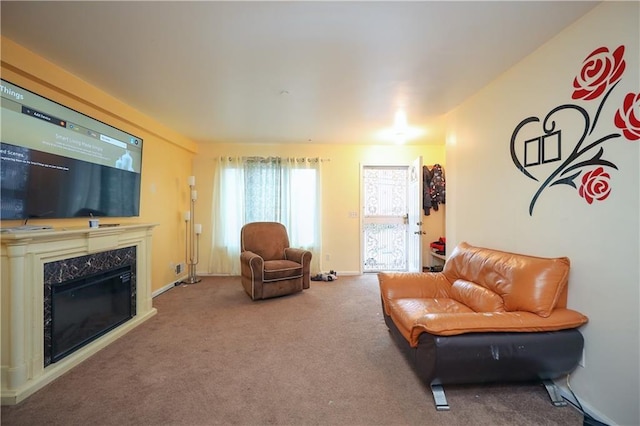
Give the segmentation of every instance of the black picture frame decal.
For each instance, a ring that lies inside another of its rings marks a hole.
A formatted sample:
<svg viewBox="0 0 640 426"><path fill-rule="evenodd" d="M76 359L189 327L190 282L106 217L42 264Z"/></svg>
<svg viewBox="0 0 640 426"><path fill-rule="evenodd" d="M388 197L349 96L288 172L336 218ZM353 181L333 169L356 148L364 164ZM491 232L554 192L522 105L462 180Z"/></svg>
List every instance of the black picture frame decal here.
<svg viewBox="0 0 640 426"><path fill-rule="evenodd" d="M632 142L640 140L640 92L626 94L622 104L611 119L615 127L619 131L601 136L594 132L601 118L600 115L607 100L612 92L621 81L627 65L624 58L625 46L621 45L611 52L607 46L599 47L587 56L578 75L573 80L572 100L585 102L600 101L592 118L587 109L575 103L568 103L555 107L542 118L533 116L525 118L515 128L512 134L510 144L510 152L512 160L517 169L527 177L541 183L531 200L528 215L532 215L537 201L545 190L553 186L564 184L573 187L588 204L607 199L611 192L611 176L608 169L618 170L616 163L604 158L606 141L622 138ZM545 172L536 174L536 167L555 162L561 163L554 169L544 168ZM575 145L569 154L563 159L562 146L571 146L572 141ZM567 116L571 124L571 130L559 124L567 122ZM578 138L566 137L568 133ZM541 132L535 128L542 125ZM576 125L580 130L575 134Z"/></svg>

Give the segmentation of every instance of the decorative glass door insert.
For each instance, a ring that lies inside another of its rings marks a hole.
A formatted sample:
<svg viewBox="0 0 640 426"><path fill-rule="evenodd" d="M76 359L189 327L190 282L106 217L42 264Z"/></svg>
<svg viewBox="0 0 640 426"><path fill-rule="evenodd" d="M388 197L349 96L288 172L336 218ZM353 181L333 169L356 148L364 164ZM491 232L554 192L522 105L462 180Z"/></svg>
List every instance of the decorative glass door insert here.
<svg viewBox="0 0 640 426"><path fill-rule="evenodd" d="M363 205L364 259L363 272L391 271L407 271L407 193L408 167L363 166Z"/></svg>

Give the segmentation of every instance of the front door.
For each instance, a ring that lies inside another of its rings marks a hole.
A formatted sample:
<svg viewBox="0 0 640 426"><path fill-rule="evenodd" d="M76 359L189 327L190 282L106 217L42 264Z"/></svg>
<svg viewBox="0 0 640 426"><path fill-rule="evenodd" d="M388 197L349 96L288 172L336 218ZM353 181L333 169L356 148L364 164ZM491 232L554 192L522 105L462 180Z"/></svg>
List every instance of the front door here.
<svg viewBox="0 0 640 426"><path fill-rule="evenodd" d="M397 271L421 271L421 235L415 234L420 218L420 205L422 194L422 178L421 165L422 159L418 158L411 166L363 166L362 171L362 213L362 272Z"/></svg>

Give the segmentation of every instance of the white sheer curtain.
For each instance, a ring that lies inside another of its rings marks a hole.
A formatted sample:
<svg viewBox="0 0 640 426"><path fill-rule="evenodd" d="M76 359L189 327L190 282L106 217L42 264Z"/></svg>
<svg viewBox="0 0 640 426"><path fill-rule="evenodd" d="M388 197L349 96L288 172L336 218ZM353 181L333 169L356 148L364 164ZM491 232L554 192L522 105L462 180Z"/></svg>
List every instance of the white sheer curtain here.
<svg viewBox="0 0 640 426"><path fill-rule="evenodd" d="M239 255L240 251L240 228L246 223L257 221L274 221L283 223L287 229L291 246L305 248L312 252L311 272L319 272L321 239L320 224L321 168L322 160L318 158L242 157L218 157L214 175L213 196L212 243L209 273L240 275Z"/></svg>

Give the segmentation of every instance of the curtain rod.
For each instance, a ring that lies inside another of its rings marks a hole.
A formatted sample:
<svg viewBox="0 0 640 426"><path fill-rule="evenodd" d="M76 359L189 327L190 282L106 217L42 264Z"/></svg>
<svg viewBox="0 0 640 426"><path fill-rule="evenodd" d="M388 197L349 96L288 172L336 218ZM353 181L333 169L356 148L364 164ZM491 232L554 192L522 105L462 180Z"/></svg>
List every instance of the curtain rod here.
<svg viewBox="0 0 640 426"><path fill-rule="evenodd" d="M289 161L294 160L298 162L309 161L331 162L331 158L309 157L293 157L295 156L288 157L284 157L272 156L268 157L254 156L220 156L220 160L226 160L231 161L238 158L243 159L259 159L263 160L274 159L279 159Z"/></svg>

